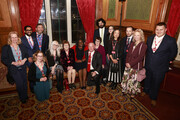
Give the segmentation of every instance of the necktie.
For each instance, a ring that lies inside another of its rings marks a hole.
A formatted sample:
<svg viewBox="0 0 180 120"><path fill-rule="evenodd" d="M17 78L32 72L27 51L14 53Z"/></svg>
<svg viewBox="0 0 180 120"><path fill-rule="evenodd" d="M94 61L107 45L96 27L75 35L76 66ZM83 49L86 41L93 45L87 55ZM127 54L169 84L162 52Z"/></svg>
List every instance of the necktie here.
<svg viewBox="0 0 180 120"><path fill-rule="evenodd" d="M130 41L129 43L130 38L127 38L126 45L129 45Z"/></svg>
<svg viewBox="0 0 180 120"><path fill-rule="evenodd" d="M90 52L88 57L88 61L87 72L90 72L91 58L91 52Z"/></svg>
<svg viewBox="0 0 180 120"><path fill-rule="evenodd" d="M102 41L101 39L101 45L104 46L104 44L103 37L104 37L103 33L103 29L101 29L101 37Z"/></svg>
<svg viewBox="0 0 180 120"><path fill-rule="evenodd" d="M33 50L33 44L30 37L29 37L28 41L30 45L30 46Z"/></svg>

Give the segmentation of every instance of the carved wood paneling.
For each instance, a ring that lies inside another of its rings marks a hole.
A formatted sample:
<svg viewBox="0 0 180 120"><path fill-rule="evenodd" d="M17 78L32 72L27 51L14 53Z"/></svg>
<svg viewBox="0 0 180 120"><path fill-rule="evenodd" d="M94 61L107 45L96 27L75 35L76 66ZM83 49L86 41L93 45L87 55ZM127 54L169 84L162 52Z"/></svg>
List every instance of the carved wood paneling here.
<svg viewBox="0 0 180 120"><path fill-rule="evenodd" d="M20 18L18 3L18 0L1 0L0 5L0 47L1 49L3 45L7 44L8 35L10 31L17 31L19 34L20 37L22 34L22 32ZM0 52L1 54L1 50L0 48Z"/></svg>
<svg viewBox="0 0 180 120"><path fill-rule="evenodd" d="M132 26L136 28L139 28L147 31L154 32L154 30L156 23L163 21L165 21L166 14L169 12L167 10L169 5L169 1L172 1L170 0L152 0L150 13L149 18L148 20L130 19L126 19L126 15L127 5L128 0L125 1L127 2L123 2L123 9L122 16L123 14L122 21L122 26ZM108 14L108 9L109 1L111 0L96 0L96 3L98 3L98 5L96 5L96 19L100 18L101 17L105 19L108 27L110 25L119 26L120 20L120 14L121 6L121 2L118 2L120 0L117 0L118 3L116 4L116 8L118 5L118 9L116 9L115 14L118 16L113 19L109 19L107 18ZM102 10L101 8L103 8L103 12ZM135 5L134 7L136 7Z"/></svg>
<svg viewBox="0 0 180 120"><path fill-rule="evenodd" d="M0 5L0 27L11 27L12 24L11 23L10 13L8 8L8 4L7 0L1 0Z"/></svg>

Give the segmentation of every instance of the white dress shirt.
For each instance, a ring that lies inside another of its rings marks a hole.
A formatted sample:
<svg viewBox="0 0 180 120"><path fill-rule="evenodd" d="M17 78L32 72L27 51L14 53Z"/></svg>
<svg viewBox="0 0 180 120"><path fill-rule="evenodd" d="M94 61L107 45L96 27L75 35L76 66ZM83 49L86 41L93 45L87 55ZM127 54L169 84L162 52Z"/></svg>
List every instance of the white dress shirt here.
<svg viewBox="0 0 180 120"><path fill-rule="evenodd" d="M165 35L164 35L160 37L156 36L154 38L152 46L152 50L154 48L156 48L156 51L158 49ZM156 43L157 45L154 44ZM153 52L155 52L154 50ZM155 42L155 41L156 41L157 42Z"/></svg>
<svg viewBox="0 0 180 120"><path fill-rule="evenodd" d="M101 41L101 45L104 46L104 35L105 27L101 28L99 28L99 34L102 40Z"/></svg>
<svg viewBox="0 0 180 120"><path fill-rule="evenodd" d="M32 46L34 46L34 43L33 40L31 36L25 35L28 41L29 44L29 40L30 40L31 44L32 44ZM29 39L30 38L30 39Z"/></svg>
<svg viewBox="0 0 180 120"><path fill-rule="evenodd" d="M91 59L90 70L94 70L93 66L92 65L93 56L95 52L96 51L90 52L89 50L88 55L88 57L91 52ZM96 74L100 74L96 71L95 70Z"/></svg>
<svg viewBox="0 0 180 120"><path fill-rule="evenodd" d="M129 37L126 38L128 39L129 38L128 44L130 44L131 41L133 36L132 35Z"/></svg>

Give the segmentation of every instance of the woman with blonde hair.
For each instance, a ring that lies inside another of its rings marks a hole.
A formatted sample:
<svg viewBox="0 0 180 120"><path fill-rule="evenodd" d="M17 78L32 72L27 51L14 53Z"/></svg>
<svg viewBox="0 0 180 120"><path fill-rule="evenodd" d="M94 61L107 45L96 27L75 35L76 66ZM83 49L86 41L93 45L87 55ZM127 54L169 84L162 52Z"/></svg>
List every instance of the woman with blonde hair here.
<svg viewBox="0 0 180 120"><path fill-rule="evenodd" d="M46 51L46 56L48 63L49 66L52 74L55 75L56 75L57 85L57 87L56 85L58 91L61 93L62 93L63 87L63 73L64 71L62 66L60 62L60 47L59 43L55 40L51 43L50 48L50 49Z"/></svg>
<svg viewBox="0 0 180 120"><path fill-rule="evenodd" d="M9 33L8 38L8 45L3 46L2 49L2 54L1 59L3 64L4 63L8 68L8 73L7 78L9 82L10 80L12 84L15 83L16 85L16 89L17 89L20 100L22 103L26 103L27 98L28 100L27 91L27 84L26 67L26 63L28 58L28 54L27 50L21 43L21 41L19 37L17 32L15 31L13 31Z"/></svg>
<svg viewBox="0 0 180 120"><path fill-rule="evenodd" d="M49 75L50 71L48 66L46 62L45 61L46 57L45 59L44 53L38 50L37 52L33 54L33 61L34 61L31 65L29 69L28 76L28 80L32 82L34 82L34 92L37 99L37 100L42 101L47 100L45 99L49 99L50 90Z"/></svg>
<svg viewBox="0 0 180 120"><path fill-rule="evenodd" d="M122 82L121 81L122 91L125 94L130 94L132 98L133 97L136 95L136 94L141 92L140 89L140 82L137 81L137 71L141 70L143 67L143 62L147 47L147 46L144 41L145 40L143 31L141 29L137 29L134 31L133 40L132 44L131 44L128 52L126 58L126 66Z"/></svg>

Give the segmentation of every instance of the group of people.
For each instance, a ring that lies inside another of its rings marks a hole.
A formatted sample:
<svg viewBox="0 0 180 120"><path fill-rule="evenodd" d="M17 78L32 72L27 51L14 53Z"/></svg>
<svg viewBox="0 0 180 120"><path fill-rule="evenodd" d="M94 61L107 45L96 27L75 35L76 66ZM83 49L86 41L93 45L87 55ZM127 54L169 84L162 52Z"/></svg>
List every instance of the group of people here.
<svg viewBox="0 0 180 120"><path fill-rule="evenodd" d="M17 32L10 32L8 38L8 45L5 45L2 49L2 61L8 68L8 76L15 81L19 97L22 103L26 103L28 98L27 93L27 77L29 81L31 92L35 93L36 97L39 101L42 101L49 98L49 92L52 87L52 84L49 75L56 75L57 85L57 90L62 94L64 78L64 74L67 74L67 81L70 89L76 89L75 80L77 71L81 89L86 89L86 85L91 86L96 85L96 92L97 96L100 92L100 85L101 83L105 85L109 82L112 83L108 86L112 89L115 90L118 84L121 86L123 94L128 94L132 97L141 92L141 85L139 81L137 81L137 72L144 67L146 68L146 78L144 83L142 95L149 94L150 98L152 99L151 104L155 106L160 85L164 78L165 74L168 70L169 64L175 57L177 53L177 49L176 40L166 34L166 24L161 22L156 25L155 34L147 39L147 45L145 41L143 30L139 29L134 30L132 26L126 27L126 37L120 39L120 30L113 27L114 26L105 27L106 23L101 17L97 22L98 29L94 30L94 37L93 42L91 42L86 46L83 39L79 39L75 45L71 48L68 41L63 41L61 48L58 42L54 41L50 44L50 48L48 48L49 44L49 37L43 33L44 28L42 24L38 24L36 28L36 32L32 33L32 29L30 25L24 27L25 36L19 38ZM28 78L26 74L26 65L29 67L28 72ZM136 71L132 73L131 69Z"/></svg>

